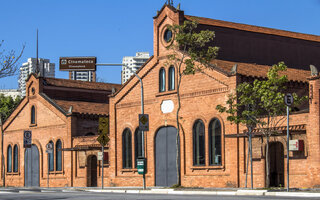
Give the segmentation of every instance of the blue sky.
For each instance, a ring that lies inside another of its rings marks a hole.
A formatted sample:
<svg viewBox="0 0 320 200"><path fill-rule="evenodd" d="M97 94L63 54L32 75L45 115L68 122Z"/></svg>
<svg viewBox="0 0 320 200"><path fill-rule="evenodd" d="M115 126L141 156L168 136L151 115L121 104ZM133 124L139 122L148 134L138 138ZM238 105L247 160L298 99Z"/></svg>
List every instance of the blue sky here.
<svg viewBox="0 0 320 200"><path fill-rule="evenodd" d="M138 51L147 51L153 54L153 18L166 1L162 0L43 0L0 0L0 40L5 40L3 48L7 50L13 49L19 51L23 44L27 44L24 53L19 63L26 62L27 58L36 56L36 30L39 29L39 57L49 59L56 64L56 78L68 78L68 73L58 70L59 57L68 56L96 56L98 63L122 63L122 56L133 56ZM174 6L181 2L181 8L185 14L241 23L311 34L320 35L320 0L174 0ZM110 67L98 66L97 71L97 77L104 82L120 83L121 77L121 67ZM14 89L18 87L17 81L18 76L0 79L0 89Z"/></svg>

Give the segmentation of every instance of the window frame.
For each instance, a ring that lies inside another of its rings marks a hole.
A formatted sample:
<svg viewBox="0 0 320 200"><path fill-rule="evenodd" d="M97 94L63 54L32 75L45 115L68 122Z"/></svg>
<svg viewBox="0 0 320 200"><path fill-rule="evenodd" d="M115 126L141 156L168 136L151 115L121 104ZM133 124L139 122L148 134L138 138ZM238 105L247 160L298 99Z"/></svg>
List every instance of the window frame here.
<svg viewBox="0 0 320 200"><path fill-rule="evenodd" d="M134 139L134 143L135 159L135 168L137 168L137 160L139 157L143 157L142 152L143 154L142 147L143 149L142 143L142 139L143 139L142 135L142 131L138 130L140 129L138 127L135 132ZM140 140L140 144L139 142ZM140 149L139 147L140 145Z"/></svg>
<svg viewBox="0 0 320 200"><path fill-rule="evenodd" d="M200 119L199 119L194 122L192 133L193 137L192 139L193 143L193 166L206 166L206 151L205 130L205 126L204 122ZM200 128L202 129L202 136L199 134L201 134L200 130L201 132ZM202 157L201 162L200 159L201 155ZM201 126L203 127L199 127L198 127L198 125ZM200 138L201 137L203 138Z"/></svg>
<svg viewBox="0 0 320 200"><path fill-rule="evenodd" d="M36 125L36 109L34 105L32 105L30 115L31 119L30 117L30 124L32 125Z"/></svg>
<svg viewBox="0 0 320 200"><path fill-rule="evenodd" d="M214 119L210 120L208 128L208 134L209 156L209 165L212 166L222 166L222 124L218 118L212 118ZM213 131L216 132L216 130L218 128L219 132L218 136L216 133L215 134L215 140L214 138L215 144L214 143L215 150L217 145L219 146L219 148L218 153L220 150L220 155L218 154L216 149L214 153L214 159L212 151L213 149L212 139L212 135ZM220 156L220 158L216 164L216 162L212 162L216 159L216 156ZM216 128L217 122L219 127L218 127ZM219 138L219 142L218 144L217 138Z"/></svg>
<svg viewBox="0 0 320 200"><path fill-rule="evenodd" d="M130 129L128 128L126 128L122 133L122 168L125 169L132 169L132 133Z"/></svg>
<svg viewBox="0 0 320 200"><path fill-rule="evenodd" d="M15 173L19 172L19 148L17 144L15 144L13 150L13 157L12 155L13 159L12 158L13 163L12 165L13 171L12 169L13 173Z"/></svg>
<svg viewBox="0 0 320 200"><path fill-rule="evenodd" d="M8 173L12 173L13 169L12 171L12 146L10 143L7 148L7 168L6 172Z"/></svg>
<svg viewBox="0 0 320 200"><path fill-rule="evenodd" d="M55 171L60 171L58 172L62 171L62 163L63 165L62 160L63 160L62 157L63 157L62 154L62 141L59 139L58 139L54 147L55 147ZM60 141L60 148L58 148L58 143L59 145L58 141L59 143ZM59 162L60 164L60 169L57 168L59 168L58 164L59 166ZM60 154L60 158L58 157ZM61 149L60 151L58 150ZM60 162L59 161L60 159Z"/></svg>
<svg viewBox="0 0 320 200"><path fill-rule="evenodd" d="M172 91L175 90L176 86L175 88L175 68L172 64L169 68L168 73L168 91Z"/></svg>
<svg viewBox="0 0 320 200"><path fill-rule="evenodd" d="M159 92L165 92L166 90L166 71L164 67L161 67L159 71Z"/></svg>

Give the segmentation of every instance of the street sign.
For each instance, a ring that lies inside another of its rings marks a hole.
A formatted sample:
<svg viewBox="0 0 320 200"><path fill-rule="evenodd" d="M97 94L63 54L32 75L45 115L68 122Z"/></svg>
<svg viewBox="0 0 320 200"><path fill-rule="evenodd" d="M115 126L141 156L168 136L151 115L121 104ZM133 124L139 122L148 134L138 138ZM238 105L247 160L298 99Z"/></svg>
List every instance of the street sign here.
<svg viewBox="0 0 320 200"><path fill-rule="evenodd" d="M109 119L106 117L99 117L99 124L98 133L101 134L108 134L109 126Z"/></svg>
<svg viewBox="0 0 320 200"><path fill-rule="evenodd" d="M78 71L83 70L90 70L95 71L96 69L96 57L60 57L59 68L61 70L65 70L70 71L74 70Z"/></svg>
<svg viewBox="0 0 320 200"><path fill-rule="evenodd" d="M287 106L291 106L293 103L293 97L291 93L287 93L284 98L285 103Z"/></svg>
<svg viewBox="0 0 320 200"><path fill-rule="evenodd" d="M23 140L24 144L24 148L31 148L32 142L32 132L27 130L24 131L24 136Z"/></svg>
<svg viewBox="0 0 320 200"><path fill-rule="evenodd" d="M98 152L98 160L102 160L103 158L103 153L102 152Z"/></svg>
<svg viewBox="0 0 320 200"><path fill-rule="evenodd" d="M142 131L149 131L149 115L147 114L139 114L139 130Z"/></svg>
<svg viewBox="0 0 320 200"><path fill-rule="evenodd" d="M102 134L104 133L100 134L98 138L97 139L98 142L103 146L105 146L109 141L110 140L108 136L106 135L108 134Z"/></svg>
<svg viewBox="0 0 320 200"><path fill-rule="evenodd" d="M53 143L48 143L46 146L46 153L51 153L49 154L53 153Z"/></svg>
<svg viewBox="0 0 320 200"><path fill-rule="evenodd" d="M138 174L145 174L145 173L146 165L145 167L146 163L146 159L144 158L138 158L137 161L137 166Z"/></svg>

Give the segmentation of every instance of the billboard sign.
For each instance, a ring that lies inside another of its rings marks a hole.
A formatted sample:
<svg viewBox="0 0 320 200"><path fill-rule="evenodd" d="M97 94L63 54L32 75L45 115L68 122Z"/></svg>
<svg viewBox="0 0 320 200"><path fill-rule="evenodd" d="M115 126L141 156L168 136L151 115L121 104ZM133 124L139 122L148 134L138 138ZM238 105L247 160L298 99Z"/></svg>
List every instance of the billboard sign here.
<svg viewBox="0 0 320 200"><path fill-rule="evenodd" d="M88 71L90 70L95 71L96 69L96 57L60 57L59 62L59 68L60 70L71 71L79 71L84 70Z"/></svg>

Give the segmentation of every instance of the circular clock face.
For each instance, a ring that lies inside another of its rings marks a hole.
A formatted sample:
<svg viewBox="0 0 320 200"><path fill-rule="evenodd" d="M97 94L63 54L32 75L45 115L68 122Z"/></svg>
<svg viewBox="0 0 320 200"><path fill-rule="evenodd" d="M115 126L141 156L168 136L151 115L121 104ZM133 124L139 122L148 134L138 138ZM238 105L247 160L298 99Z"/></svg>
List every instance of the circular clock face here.
<svg viewBox="0 0 320 200"><path fill-rule="evenodd" d="M166 43L167 41L167 43L171 41L172 39L172 31L168 29L166 29L166 31L164 33L164 39Z"/></svg>

